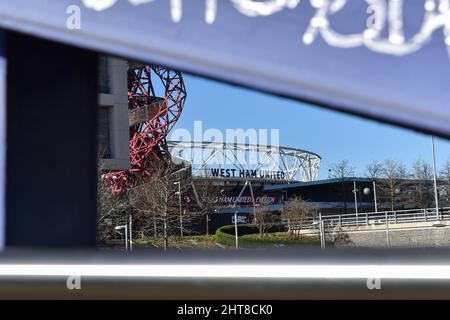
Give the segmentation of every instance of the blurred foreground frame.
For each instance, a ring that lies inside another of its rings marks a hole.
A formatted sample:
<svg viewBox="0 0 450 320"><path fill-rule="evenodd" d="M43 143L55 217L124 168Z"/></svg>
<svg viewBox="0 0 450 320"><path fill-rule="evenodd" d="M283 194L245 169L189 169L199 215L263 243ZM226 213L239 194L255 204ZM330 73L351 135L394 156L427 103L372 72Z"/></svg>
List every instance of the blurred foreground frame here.
<svg viewBox="0 0 450 320"><path fill-rule="evenodd" d="M347 250L341 251L329 250L326 255L317 251L305 248L301 250L272 250L232 252L171 251L165 254L154 251L129 255L122 253L78 251L10 251L0 255L0 299L123 299L192 300L240 300L239 304L247 304L241 300L347 299L450 299L450 278L437 275L433 278L408 277L342 277L342 270L360 268L398 266L407 273L409 268L449 268L450 262L448 250L395 250L387 251ZM162 265L169 272L172 267L184 269L179 274L168 276L157 276L127 273L137 267L150 272ZM256 276L247 277L227 275L227 268L242 268L253 273L260 273L261 265L274 272L266 277ZM300 274L278 277L273 277L291 266L316 275L312 277ZM89 274L89 267L104 270L105 274L113 269L117 270L117 276ZM209 267L201 274L193 277L191 273L203 265ZM84 269L77 274L71 276L70 269L81 265ZM217 266L222 276L207 276L208 270L218 271ZM4 271L9 267L17 269L9 271L14 274L5 276ZM58 267L58 274L48 274L54 266ZM324 270L317 276L317 268Z"/></svg>
<svg viewBox="0 0 450 320"><path fill-rule="evenodd" d="M187 51L167 51L174 43L170 40L162 41L163 33L152 40L149 36L114 40L114 36L124 36L111 24L104 35L92 32L101 21L116 21L123 13L117 7L110 10L100 20L94 11L83 10L85 30L67 30L65 13L70 1L34 1L31 6L17 0L0 3L0 55L4 63L0 65L0 107L6 118L1 128L4 132L1 149L5 164L1 174L4 220L4 228L0 232L2 244L11 249L0 256L0 264L69 263L82 263L95 260L113 264L120 258L130 264L152 261L202 259L191 251L171 257L154 254L143 257L72 251L69 255L59 252L47 255L24 251L13 251L18 247L28 247L38 250L56 247L94 249L96 244L97 90L98 52L105 52L138 60L167 65L181 70L275 94L435 134L449 138L448 110L442 110L442 119L426 115L421 118L407 112L401 116L402 104L393 102L392 114L372 107L375 102L355 96L345 98L345 93L336 90L337 96L330 99L330 90L302 84L292 69L282 79L264 69L258 74L255 69L233 69L231 64L224 68L217 64L205 65L210 62L205 55L218 53L210 49L202 53L195 44L205 45L205 40L193 44L185 43ZM83 291L69 291L66 287L67 276L55 277L38 276L6 277L0 280L0 297L5 298L57 298L98 297L121 298L273 298L450 298L449 280L406 280L392 279L383 281L382 290L369 290L365 279L333 279L333 270L330 270L330 280L320 279L287 280L267 279L177 279L89 278L82 280ZM414 264L407 256L411 255L428 263L444 261L448 251L431 250L425 253L421 250L409 251L405 255L399 251L374 251L365 261L360 250L336 254L327 253L327 261L304 253L300 261L326 264L341 263L388 263L393 258ZM253 262L265 264L268 255L280 262L290 261L292 254L280 249L277 254L265 250ZM217 256L214 261L228 264L241 262L248 252ZM177 28L169 19L154 19L155 23L163 23L165 33ZM280 15L267 20L272 27L279 20L289 23L293 17ZM448 65L427 74L445 80L443 72L449 70ZM189 30L199 30L193 20L199 17L193 6ZM230 20L235 16L227 3L222 14ZM152 14L162 15L161 0L153 10ZM216 60L228 64L230 58L219 55ZM150 18L133 20L138 24L151 22ZM397 71L401 73L408 69L403 64ZM275 28L267 36L276 38ZM134 10L129 19L140 13ZM256 43L254 50L260 50L261 45ZM305 57L297 57L298 61L305 61ZM148 40L138 44L137 39ZM423 59L429 61L429 52ZM35 10L39 6L44 6L43 10ZM236 63L246 62L236 58Z"/></svg>
<svg viewBox="0 0 450 320"><path fill-rule="evenodd" d="M7 72L6 98L7 103L6 140L7 151L6 158L6 247L94 247L96 243L96 166L97 156L96 145L97 123L97 53L8 31L4 37L6 46Z"/></svg>

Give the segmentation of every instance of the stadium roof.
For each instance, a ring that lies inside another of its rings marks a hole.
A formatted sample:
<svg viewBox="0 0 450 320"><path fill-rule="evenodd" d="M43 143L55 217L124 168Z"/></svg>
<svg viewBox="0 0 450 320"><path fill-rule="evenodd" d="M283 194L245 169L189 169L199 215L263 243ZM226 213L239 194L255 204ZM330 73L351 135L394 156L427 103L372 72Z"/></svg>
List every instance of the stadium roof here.
<svg viewBox="0 0 450 320"><path fill-rule="evenodd" d="M270 185L266 185L264 188L265 191L279 190L286 189L304 187L310 186L321 185L340 183L343 180L337 179L323 179L325 180L320 180L305 182L295 182L286 184ZM352 182L354 181L359 182L372 182L373 180L372 178L350 177L346 178L345 177L345 181Z"/></svg>

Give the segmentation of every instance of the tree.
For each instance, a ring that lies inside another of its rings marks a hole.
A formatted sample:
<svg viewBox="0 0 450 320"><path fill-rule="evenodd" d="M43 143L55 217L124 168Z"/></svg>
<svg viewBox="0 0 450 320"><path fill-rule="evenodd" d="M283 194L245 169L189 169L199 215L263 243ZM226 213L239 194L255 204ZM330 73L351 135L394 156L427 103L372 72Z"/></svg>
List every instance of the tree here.
<svg viewBox="0 0 450 320"><path fill-rule="evenodd" d="M220 192L217 187L214 186L211 179L207 177L193 184L193 190L195 194L196 198L202 214L205 220L206 234L209 235L209 216L214 209L217 205L216 201L218 196Z"/></svg>
<svg viewBox="0 0 450 320"><path fill-rule="evenodd" d="M288 228L289 233L297 239L305 221L309 218L313 217L317 212L317 208L307 203L301 196L295 196L285 202L283 210L281 214L282 219L287 222ZM299 228L294 228L294 226L299 226Z"/></svg>
<svg viewBox="0 0 450 320"><path fill-rule="evenodd" d="M110 184L105 181L103 177L104 167L104 162L101 160L103 153L99 151L98 160L97 193L97 241L101 244L105 244L116 237L116 230L114 229L121 219L128 216L131 210L131 205L129 199L128 194L122 194L115 197L112 193Z"/></svg>
<svg viewBox="0 0 450 320"><path fill-rule="evenodd" d="M412 193L412 197L411 199L416 207L424 209L424 208L428 208L433 201L433 185L432 181L433 177L432 167L422 159L419 159L414 162L412 167L413 171L412 176L414 180L413 184L414 188Z"/></svg>
<svg viewBox="0 0 450 320"><path fill-rule="evenodd" d="M154 168L154 178L148 182L130 190L132 203L135 211L141 213L136 218L140 223L141 232L145 233L152 226L154 237L162 238L164 245L164 249L167 250L170 237L180 235L182 229L184 233L189 233L191 225L183 223L184 217L180 216L179 205L179 188L177 183L180 183L180 188L182 192L190 185L189 167L177 166L170 164ZM148 222L151 213L152 221L151 226Z"/></svg>
<svg viewBox="0 0 450 320"><path fill-rule="evenodd" d="M372 179L373 180L377 180L382 174L383 168L383 164L378 162L379 161L372 161L371 163L366 166L366 175L367 177Z"/></svg>
<svg viewBox="0 0 450 320"><path fill-rule="evenodd" d="M450 159L448 159L444 164L441 170L440 171L440 178L442 181L442 187L447 198L446 200L447 202L447 206L450 207Z"/></svg>
<svg viewBox="0 0 450 320"><path fill-rule="evenodd" d="M375 160L370 163L366 166L365 174L368 178L372 179L373 185L373 189L374 198L377 192L377 182L380 178L382 176L383 170L383 164ZM377 209L377 207L375 207L375 212Z"/></svg>
<svg viewBox="0 0 450 320"><path fill-rule="evenodd" d="M255 211L255 224L258 229L259 233L259 238L264 238L271 229L276 225L280 223L280 220L278 215L277 215L272 212L265 211L261 209Z"/></svg>
<svg viewBox="0 0 450 320"><path fill-rule="evenodd" d="M400 163L391 159L389 159L384 162L383 167L381 174L382 179L379 185L381 192L381 198L389 203L392 211L395 210L396 204L402 202L405 197L404 193L405 181L408 177L408 173L405 167Z"/></svg>
<svg viewBox="0 0 450 320"><path fill-rule="evenodd" d="M347 213L347 189L346 191L347 182L350 177L354 176L354 167L350 166L348 160L343 160L339 162L332 165L329 170L329 178L337 180L340 184L340 191L344 204L344 212Z"/></svg>
<svg viewBox="0 0 450 320"><path fill-rule="evenodd" d="M155 240L162 236L161 218L166 210L164 205L165 201L164 195L167 193L167 184L160 179L156 179L143 184L139 185L127 192L130 196L130 201L132 204L134 213L133 220L134 221L133 228L135 232L139 234L141 238L149 238L151 235Z"/></svg>
<svg viewBox="0 0 450 320"><path fill-rule="evenodd" d="M343 229L340 225L336 227L334 231L334 237L333 241L336 247L337 246L347 246L353 242L350 237L348 233L346 233Z"/></svg>
<svg viewBox="0 0 450 320"><path fill-rule="evenodd" d="M182 192L191 185L190 176L188 172L190 167L186 167L169 163L162 163L154 166L153 171L152 179L143 181L133 188L118 195L113 195L109 186L100 176L99 183L98 211L99 215L99 224L100 228L99 233L101 239L110 239L112 234L114 234L114 226L118 224L127 223L131 214L133 221L133 238L139 236L143 238L152 236L156 239L162 239L164 244L164 248L167 249L169 245L169 240L171 236L179 235L182 227L183 232L190 233L191 224L184 222L184 217L180 217L178 187L174 182L180 182L180 188ZM187 220L193 222L188 213ZM107 219L114 221L111 223L105 223ZM183 218L183 227L181 224L182 220Z"/></svg>

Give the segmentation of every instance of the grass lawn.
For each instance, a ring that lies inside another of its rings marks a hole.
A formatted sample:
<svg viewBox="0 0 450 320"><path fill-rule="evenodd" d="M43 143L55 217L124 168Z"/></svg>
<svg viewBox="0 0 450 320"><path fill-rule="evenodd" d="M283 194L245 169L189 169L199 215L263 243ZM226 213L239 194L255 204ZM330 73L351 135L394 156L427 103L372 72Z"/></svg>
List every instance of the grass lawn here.
<svg viewBox="0 0 450 320"><path fill-rule="evenodd" d="M319 237L306 237L304 236L297 238L292 237L288 232L275 232L273 233L269 233L265 235L261 239L259 234L249 234L239 237L244 240L248 240L255 243L255 244L260 241L262 245L267 244L275 244L294 245L315 244L320 243Z"/></svg>
<svg viewBox="0 0 450 320"><path fill-rule="evenodd" d="M169 247L186 248L198 248L217 247L214 235L198 235L196 236L184 236L183 238L179 237L169 237ZM135 242L136 244L153 246L158 247L163 247L164 245L163 239L159 238L158 239L150 238L143 239L136 239Z"/></svg>
<svg viewBox="0 0 450 320"><path fill-rule="evenodd" d="M294 246L295 245L305 245L320 244L318 237L301 237L297 239L293 238L289 233L284 232L267 233L263 239L259 238L259 234L249 234L241 236L239 238L243 247L264 247L278 245ZM199 235L195 236L173 237L169 237L169 247L181 249L198 248L200 249L205 248L218 248L215 235ZM143 246L149 246L161 248L165 245L164 244L162 239L147 238L143 239L134 239L135 244Z"/></svg>

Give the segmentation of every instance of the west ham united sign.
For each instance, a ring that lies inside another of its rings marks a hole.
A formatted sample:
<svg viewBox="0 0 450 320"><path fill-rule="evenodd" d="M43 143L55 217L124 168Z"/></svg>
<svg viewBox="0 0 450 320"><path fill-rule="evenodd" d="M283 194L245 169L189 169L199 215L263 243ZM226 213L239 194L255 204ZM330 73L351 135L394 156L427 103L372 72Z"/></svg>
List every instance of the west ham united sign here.
<svg viewBox="0 0 450 320"><path fill-rule="evenodd" d="M199 74L369 117L450 136L450 0L289 0L45 0L0 1L0 26L33 34L43 37L136 59L166 65Z"/></svg>

